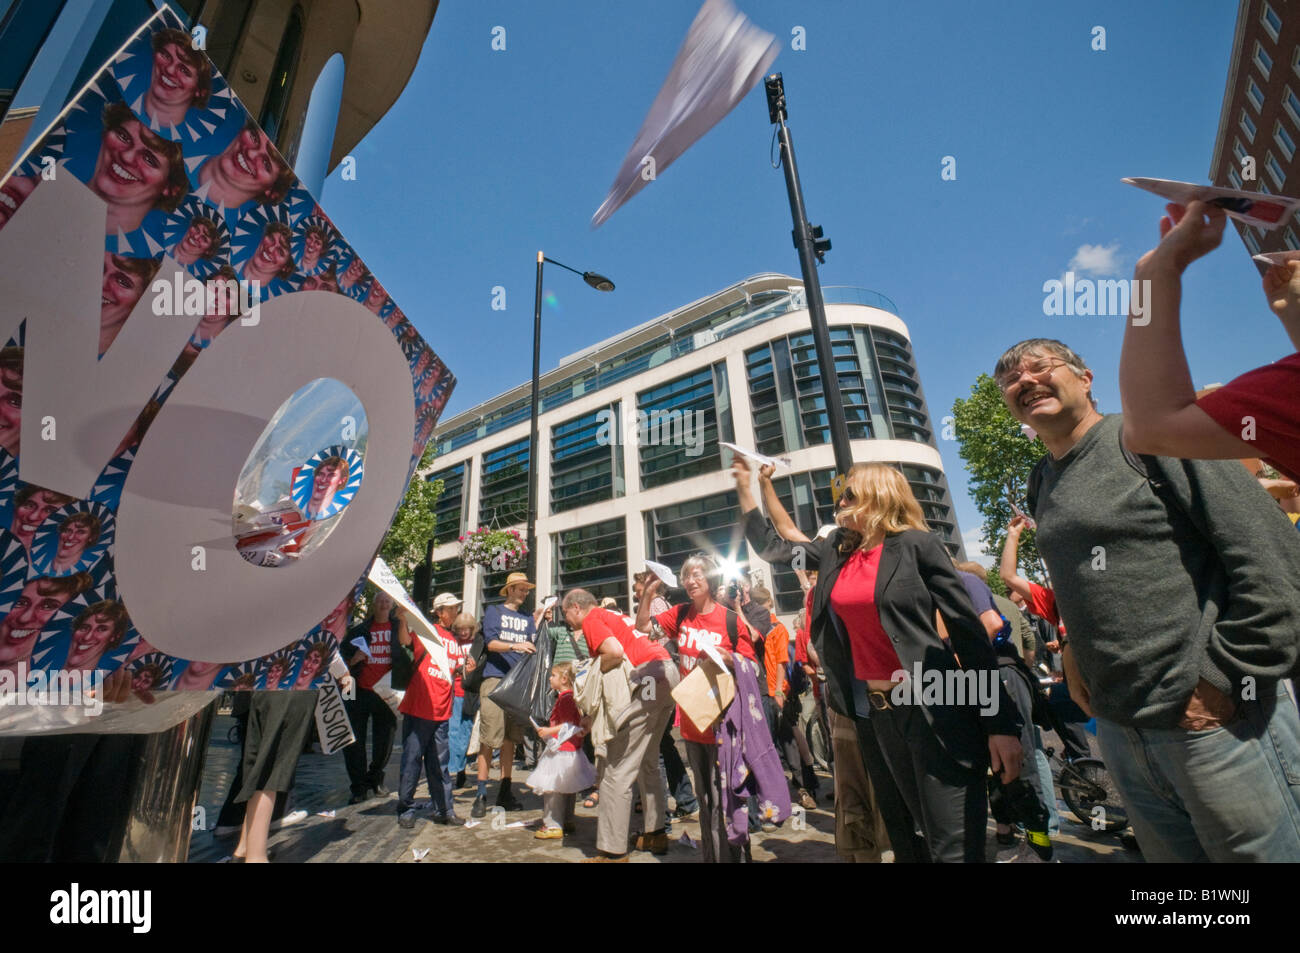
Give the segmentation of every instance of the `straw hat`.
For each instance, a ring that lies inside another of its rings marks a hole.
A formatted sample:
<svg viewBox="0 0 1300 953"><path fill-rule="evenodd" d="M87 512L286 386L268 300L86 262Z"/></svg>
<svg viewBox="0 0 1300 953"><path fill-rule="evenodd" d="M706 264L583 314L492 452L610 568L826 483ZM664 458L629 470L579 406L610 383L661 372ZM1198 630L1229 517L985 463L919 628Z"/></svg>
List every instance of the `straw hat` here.
<svg viewBox="0 0 1300 953"><path fill-rule="evenodd" d="M521 572L513 572L509 574L505 583L499 591L500 596L506 596L508 588L513 585L520 584L524 584L530 589L536 588L535 585L528 581L526 574Z"/></svg>

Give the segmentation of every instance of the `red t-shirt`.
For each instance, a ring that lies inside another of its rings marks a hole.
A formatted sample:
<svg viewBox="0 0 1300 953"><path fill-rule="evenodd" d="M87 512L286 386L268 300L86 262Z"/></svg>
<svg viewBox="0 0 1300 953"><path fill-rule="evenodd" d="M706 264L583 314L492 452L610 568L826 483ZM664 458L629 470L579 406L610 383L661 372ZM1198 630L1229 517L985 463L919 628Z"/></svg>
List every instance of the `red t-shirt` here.
<svg viewBox="0 0 1300 953"><path fill-rule="evenodd" d="M726 626L726 607L715 603L713 610L702 616L697 614L693 607L685 614L679 634L677 622L679 607L674 607L655 617L655 621L669 638L677 641L680 672L684 676L695 668L706 644L731 649ZM742 615L736 612L737 638L736 652L751 660L756 660L751 634ZM683 740L709 744L716 742L713 731L699 732L688 718L682 718L680 726Z"/></svg>
<svg viewBox="0 0 1300 953"><path fill-rule="evenodd" d="M451 718L453 709L452 694L452 676L450 667L444 667L429 654L420 638L413 634L414 671L399 708L399 712L431 721L446 721Z"/></svg>
<svg viewBox="0 0 1300 953"><path fill-rule="evenodd" d="M1062 624L1057 607L1054 591L1031 581L1029 582L1031 597L1028 606L1031 612L1040 616L1059 628Z"/></svg>
<svg viewBox="0 0 1300 953"><path fill-rule="evenodd" d="M867 552L858 549L845 562L836 580L830 596L831 606L844 625L849 637L855 677L861 680L891 681L895 672L903 668L893 644L881 625L875 598L875 589L883 545L879 545Z"/></svg>
<svg viewBox="0 0 1300 953"><path fill-rule="evenodd" d="M625 656L634 669L653 660L670 661L670 655L662 646L639 634L630 626L623 615L598 607L593 607L583 621L582 632L586 640L589 652L594 659L598 654L600 645L609 638L614 638L621 646Z"/></svg>
<svg viewBox="0 0 1300 953"><path fill-rule="evenodd" d="M468 657L472 642L460 643L454 635L438 623L434 623L434 628L443 639L443 643L447 651L450 666L454 674L454 697L463 697L462 675L461 668Z"/></svg>
<svg viewBox="0 0 1300 953"><path fill-rule="evenodd" d="M1272 363L1248 372L1199 399L1196 404L1229 433L1258 448L1257 456L1274 466L1292 480L1300 481L1300 351Z"/></svg>
<svg viewBox="0 0 1300 953"><path fill-rule="evenodd" d="M578 751L581 747L584 733L581 727L581 714L570 690L559 694L549 720L549 726L556 726L567 723L577 727L577 732L559 744L559 751Z"/></svg>
<svg viewBox="0 0 1300 953"><path fill-rule="evenodd" d="M370 657L364 664L357 677L357 683L360 688L370 690L391 668L392 627L390 622L376 623L371 624L367 641L370 653Z"/></svg>

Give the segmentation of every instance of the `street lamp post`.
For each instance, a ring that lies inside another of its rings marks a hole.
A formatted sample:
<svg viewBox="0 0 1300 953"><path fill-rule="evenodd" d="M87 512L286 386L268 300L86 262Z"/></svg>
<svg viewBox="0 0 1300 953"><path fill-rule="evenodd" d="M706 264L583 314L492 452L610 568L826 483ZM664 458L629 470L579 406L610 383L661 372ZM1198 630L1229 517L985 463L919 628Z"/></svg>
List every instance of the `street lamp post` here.
<svg viewBox="0 0 1300 953"><path fill-rule="evenodd" d="M538 478L539 469L536 456L539 439L539 391L540 369L541 317L543 287L543 269L546 262L580 275L588 285L602 292L613 291L615 287L613 282L605 276L590 272L582 272L547 257L541 250L537 253L530 414L530 434L528 468L527 535L527 575L536 586L540 584L536 578L537 560L536 522L537 516Z"/></svg>
<svg viewBox="0 0 1300 953"><path fill-rule="evenodd" d="M798 250L806 300L810 315L828 422L838 476L846 476L852 465L850 441L833 356L816 262L824 260L825 252L830 250L830 240L823 237L821 227L812 225L808 222L790 134L785 123L787 114L782 75L775 72L765 80L770 122L779 125L778 134L794 230L793 235L795 246Z"/></svg>

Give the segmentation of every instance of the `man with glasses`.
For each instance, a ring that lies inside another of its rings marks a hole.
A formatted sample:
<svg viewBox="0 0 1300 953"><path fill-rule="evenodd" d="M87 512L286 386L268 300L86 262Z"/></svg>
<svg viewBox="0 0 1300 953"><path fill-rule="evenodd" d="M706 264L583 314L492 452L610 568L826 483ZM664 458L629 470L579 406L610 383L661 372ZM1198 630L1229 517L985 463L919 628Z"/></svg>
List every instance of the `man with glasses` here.
<svg viewBox="0 0 1300 953"><path fill-rule="evenodd" d="M994 376L1013 417L1035 429L1049 451L1030 479L1030 505L1038 525L1037 543L1053 579L1058 612L1072 635L1062 654L1072 697L1095 718L1104 759L1122 795L1144 854L1149 861L1300 861L1300 721L1284 681L1295 668L1300 620L1300 542L1289 522L1244 468L1234 461L1199 461L1133 456L1121 444L1122 418L1098 414L1091 390L1093 374L1073 351L1057 340L1031 338L1007 350L997 362Z"/></svg>

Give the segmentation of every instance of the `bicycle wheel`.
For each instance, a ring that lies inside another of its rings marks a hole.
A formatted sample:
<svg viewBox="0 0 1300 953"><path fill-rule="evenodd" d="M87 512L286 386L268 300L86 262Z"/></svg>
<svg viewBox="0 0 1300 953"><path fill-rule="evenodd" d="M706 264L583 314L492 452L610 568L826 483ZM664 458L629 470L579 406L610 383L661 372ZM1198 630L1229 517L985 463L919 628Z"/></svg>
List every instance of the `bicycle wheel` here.
<svg viewBox="0 0 1300 953"><path fill-rule="evenodd" d="M1097 816L1103 826L1093 828L1113 832L1121 831L1128 826L1127 814L1118 791L1104 765L1100 760L1092 758L1080 758L1064 766L1058 780L1062 798L1079 823L1090 827L1094 827L1094 810L1099 807L1105 812Z"/></svg>

